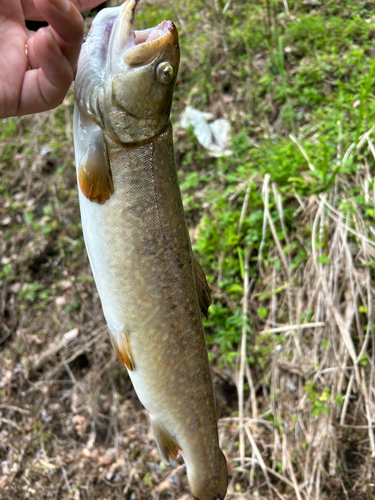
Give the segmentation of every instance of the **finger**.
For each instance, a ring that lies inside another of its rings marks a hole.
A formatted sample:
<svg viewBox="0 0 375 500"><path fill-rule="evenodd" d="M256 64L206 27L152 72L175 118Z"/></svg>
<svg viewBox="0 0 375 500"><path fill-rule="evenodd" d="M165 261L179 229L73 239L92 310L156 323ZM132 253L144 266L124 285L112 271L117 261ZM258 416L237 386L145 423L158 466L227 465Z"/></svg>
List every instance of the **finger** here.
<svg viewBox="0 0 375 500"><path fill-rule="evenodd" d="M69 61L73 69L74 68L79 55L81 45L83 37L84 22L81 15L75 6L68 0L33 0L36 6L49 24L62 53Z"/></svg>
<svg viewBox="0 0 375 500"><path fill-rule="evenodd" d="M35 53L33 41L32 40L36 34L36 32L30 31L28 31L28 37L27 41L25 45L25 52L27 57L28 63L28 69L36 69L40 67L37 57Z"/></svg>
<svg viewBox="0 0 375 500"><path fill-rule="evenodd" d="M69 62L62 53L51 31L47 28L40 28L32 40L34 54L40 64L40 68L26 71L21 92L17 115L21 115L35 113L48 110L61 104L71 83L73 76L73 72Z"/></svg>
<svg viewBox="0 0 375 500"><path fill-rule="evenodd" d="M24 23L23 12L21 2L20 0L14 0L10 2L6 0L0 0L0 23L2 24L7 21L13 21L21 25Z"/></svg>
<svg viewBox="0 0 375 500"><path fill-rule="evenodd" d="M96 1L98 0L72 0L73 2L81 12L89 10L103 3L106 3L102 1L104 0Z"/></svg>
<svg viewBox="0 0 375 500"><path fill-rule="evenodd" d="M39 21L44 20L43 16L39 10L38 10L34 4L34 0L22 0L22 6L25 19L30 20ZM92 9L102 3L103 3L103 0L70 0L81 12Z"/></svg>

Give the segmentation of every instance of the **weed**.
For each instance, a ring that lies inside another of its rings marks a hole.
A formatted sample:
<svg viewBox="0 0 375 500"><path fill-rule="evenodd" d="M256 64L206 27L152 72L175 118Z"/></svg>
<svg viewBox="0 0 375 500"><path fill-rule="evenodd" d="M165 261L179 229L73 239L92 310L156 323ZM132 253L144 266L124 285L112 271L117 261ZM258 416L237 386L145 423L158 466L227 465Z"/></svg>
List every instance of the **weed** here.
<svg viewBox="0 0 375 500"><path fill-rule="evenodd" d="M160 22L163 17L176 20L180 34L182 58L173 111L180 184L195 251L214 293L209 320L204 320L210 361L214 364L216 386L225 382L225 395L236 384L243 401L223 401L232 412L220 426L224 447L237 468L231 486L257 496L273 496L275 487L287 498L329 498L328 478L339 478L350 496L360 483L370 496L373 479L365 464L375 452L371 396L373 392L374 236L374 163L375 81L373 7L369 1L323 2L279 1L249 2L188 0L179 2L142 2L136 19L139 29ZM17 337L3 359L13 359L20 388L17 402L15 383L5 384L0 396L21 409L29 392L60 375L66 385L66 372L82 399L88 388L107 384L103 401L116 394L114 401L95 406L94 388L87 404L96 420L109 413L114 434L104 439L109 442L122 426L116 412L125 401L118 394L126 394L123 369L118 369L122 382L114 379L105 329L99 331L99 341L90 334L103 320L85 254L79 219L70 135L72 95L70 91L64 105L49 114L0 121L0 221L2 316L6 340ZM231 156L211 159L190 132L179 131L179 116L187 104L231 119ZM58 360L50 373L41 371L28 383L22 369L23 355L37 356L39 346L74 327L81 329L89 340L79 348L95 368L78 369L76 343L57 354ZM126 442L127 456L141 468L126 484L141 494L155 485L158 475L138 463L147 453L144 435L138 443ZM87 475L96 448L91 458L82 458L88 485L78 493L113 497L113 486L95 482L97 461ZM64 386L57 391L56 404L69 401L62 413L76 410L77 398ZM347 425L358 425L346 451L342 453L338 438ZM68 465L78 445L69 441L69 455L56 439L54 445ZM41 443L52 441L48 433L33 423L30 428ZM67 475L72 485L79 484L72 464ZM29 473L34 485L43 484L44 477ZM68 479L59 475L59 487L62 493ZM112 478L105 481L121 481L121 469ZM362 442L360 450L354 450L354 441ZM350 466L353 456L362 461ZM27 471L34 465L22 464Z"/></svg>

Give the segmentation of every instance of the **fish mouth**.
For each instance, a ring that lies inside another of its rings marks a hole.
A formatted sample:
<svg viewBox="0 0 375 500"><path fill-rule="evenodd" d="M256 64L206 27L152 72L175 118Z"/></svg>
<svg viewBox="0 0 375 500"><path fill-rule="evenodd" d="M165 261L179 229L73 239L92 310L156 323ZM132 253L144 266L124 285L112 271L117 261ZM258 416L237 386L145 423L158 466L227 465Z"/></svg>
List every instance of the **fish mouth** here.
<svg viewBox="0 0 375 500"><path fill-rule="evenodd" d="M123 56L124 63L129 66L138 66L146 64L155 59L158 54L166 47L174 48L178 50L178 37L177 30L172 21L164 20L155 27L138 31L134 31L135 12L141 0L127 0L124 4L120 16L120 25L122 44L125 49Z"/></svg>

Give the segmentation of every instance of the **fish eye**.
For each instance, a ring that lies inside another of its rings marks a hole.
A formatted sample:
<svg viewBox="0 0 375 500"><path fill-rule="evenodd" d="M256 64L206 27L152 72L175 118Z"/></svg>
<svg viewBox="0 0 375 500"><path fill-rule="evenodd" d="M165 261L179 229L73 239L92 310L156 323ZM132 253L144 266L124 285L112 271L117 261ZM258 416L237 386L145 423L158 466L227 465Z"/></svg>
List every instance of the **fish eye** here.
<svg viewBox="0 0 375 500"><path fill-rule="evenodd" d="M170 63L168 62L161 62L157 67L156 72L158 80L163 84L168 84L172 81L174 74L174 70Z"/></svg>

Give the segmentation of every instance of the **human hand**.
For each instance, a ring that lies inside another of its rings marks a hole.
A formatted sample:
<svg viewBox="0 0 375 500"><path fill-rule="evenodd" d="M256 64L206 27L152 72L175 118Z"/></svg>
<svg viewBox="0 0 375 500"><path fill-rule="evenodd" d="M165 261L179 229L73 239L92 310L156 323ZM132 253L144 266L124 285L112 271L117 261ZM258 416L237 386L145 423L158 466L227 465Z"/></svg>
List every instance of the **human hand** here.
<svg viewBox="0 0 375 500"><path fill-rule="evenodd" d="M79 11L87 10L99 4L104 0L0 0L0 118L36 113L52 109L61 103L65 96L73 79L76 64L79 54L83 37L83 20ZM25 29L25 19L44 20L50 25L45 28L40 28L36 33Z"/></svg>

